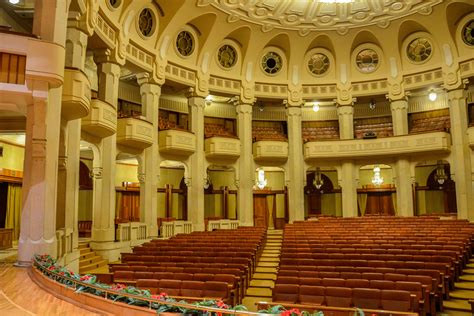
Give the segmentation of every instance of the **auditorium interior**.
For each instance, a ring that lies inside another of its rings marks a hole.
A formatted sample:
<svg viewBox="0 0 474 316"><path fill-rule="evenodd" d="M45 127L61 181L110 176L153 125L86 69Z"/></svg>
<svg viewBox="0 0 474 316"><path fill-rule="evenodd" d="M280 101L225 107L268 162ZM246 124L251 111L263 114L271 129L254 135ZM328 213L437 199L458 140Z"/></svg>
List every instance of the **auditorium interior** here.
<svg viewBox="0 0 474 316"><path fill-rule="evenodd" d="M254 316L256 311L297 316L304 310L325 315L457 315L474 315L474 69L474 1L470 0L103 0L0 0L0 314L5 315L150 315L170 312L186 314L176 301L183 299L202 315L210 305L218 315L241 313Z"/></svg>

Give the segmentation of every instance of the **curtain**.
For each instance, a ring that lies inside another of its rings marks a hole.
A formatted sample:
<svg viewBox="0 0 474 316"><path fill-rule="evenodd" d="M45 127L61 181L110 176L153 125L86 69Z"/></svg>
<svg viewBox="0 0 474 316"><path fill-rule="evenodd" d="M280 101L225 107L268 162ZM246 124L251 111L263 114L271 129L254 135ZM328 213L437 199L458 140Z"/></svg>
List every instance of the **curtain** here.
<svg viewBox="0 0 474 316"><path fill-rule="evenodd" d="M269 214L267 215L268 217L268 228L274 228L274 227L273 208L274 204L275 195L267 195L267 205Z"/></svg>
<svg viewBox="0 0 474 316"><path fill-rule="evenodd" d="M364 217L367 204L367 193L358 193L357 196L359 207L361 214L362 217L363 215Z"/></svg>
<svg viewBox="0 0 474 316"><path fill-rule="evenodd" d="M397 205L397 196L396 192L393 192L392 195L392 200L394 211L394 215L397 215L398 214Z"/></svg>
<svg viewBox="0 0 474 316"><path fill-rule="evenodd" d="M22 199L22 186L18 184L8 183L7 204L7 208L6 217L5 228L13 229L13 240L18 240L20 232L21 217Z"/></svg>

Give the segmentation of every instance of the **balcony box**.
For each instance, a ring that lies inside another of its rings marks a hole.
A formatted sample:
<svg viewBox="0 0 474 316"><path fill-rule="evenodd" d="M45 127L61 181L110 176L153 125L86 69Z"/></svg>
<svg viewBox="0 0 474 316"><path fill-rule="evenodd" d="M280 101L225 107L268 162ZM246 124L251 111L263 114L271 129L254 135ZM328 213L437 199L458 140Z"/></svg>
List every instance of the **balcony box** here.
<svg viewBox="0 0 474 316"><path fill-rule="evenodd" d="M254 160L258 162L270 162L280 163L285 162L288 158L288 142L284 141L258 141L253 144L253 152Z"/></svg>
<svg viewBox="0 0 474 316"><path fill-rule="evenodd" d="M127 117L125 118L119 118L117 125L117 144L138 149L143 149L148 147L153 144L153 124L143 119L135 117Z"/></svg>
<svg viewBox="0 0 474 316"><path fill-rule="evenodd" d="M474 148L474 127L469 127L467 131L468 135L468 139L469 145L473 150Z"/></svg>
<svg viewBox="0 0 474 316"><path fill-rule="evenodd" d="M86 117L81 120L82 128L85 131L96 137L103 138L113 135L117 129L117 117L116 110L109 104L105 102L98 99L92 99L91 102L90 112Z"/></svg>
<svg viewBox="0 0 474 316"><path fill-rule="evenodd" d="M387 157L397 155L431 154L450 153L451 141L450 134L445 132L428 133L373 139L344 140L334 141L319 141L304 143L304 156L305 160L318 159L359 158L372 157Z"/></svg>
<svg viewBox="0 0 474 316"><path fill-rule="evenodd" d="M226 159L237 159L240 155L240 140L236 138L222 137L213 137L205 139L205 153L207 158Z"/></svg>
<svg viewBox="0 0 474 316"><path fill-rule="evenodd" d="M164 130L159 132L159 149L160 153L176 155L183 156L190 156L195 152L196 148L196 138L194 134L186 131L177 130L173 130Z"/></svg>
<svg viewBox="0 0 474 316"><path fill-rule="evenodd" d="M66 68L64 71L64 81L62 99L62 103L61 116L67 120L72 120L82 118L88 115L90 110L91 96L90 83L88 78L85 73L78 69Z"/></svg>

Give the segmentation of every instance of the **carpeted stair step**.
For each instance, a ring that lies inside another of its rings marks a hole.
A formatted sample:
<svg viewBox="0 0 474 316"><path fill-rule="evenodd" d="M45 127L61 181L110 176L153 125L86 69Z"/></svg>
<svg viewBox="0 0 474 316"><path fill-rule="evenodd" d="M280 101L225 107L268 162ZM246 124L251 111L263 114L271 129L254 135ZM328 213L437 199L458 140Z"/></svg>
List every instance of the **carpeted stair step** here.
<svg viewBox="0 0 474 316"><path fill-rule="evenodd" d="M108 260L104 259L100 260L100 261L85 265L79 267L81 268L79 269L81 274L83 273L87 273L89 271L99 268L108 264Z"/></svg>
<svg viewBox="0 0 474 316"><path fill-rule="evenodd" d="M81 248L80 250L79 248L80 254L81 255L86 254L92 251L91 250L90 248Z"/></svg>
<svg viewBox="0 0 474 316"><path fill-rule="evenodd" d="M439 312L435 315L438 316L472 316L472 313L468 312L458 311L446 309L442 312Z"/></svg>
<svg viewBox="0 0 474 316"><path fill-rule="evenodd" d="M270 298L272 297L272 293L271 289L267 288L261 288L253 287L249 287L246 292L246 296L259 297Z"/></svg>
<svg viewBox="0 0 474 316"><path fill-rule="evenodd" d="M469 312L471 311L471 307L468 301L467 300L451 299L450 300L444 301L443 304L444 308L447 309L456 311Z"/></svg>
<svg viewBox="0 0 474 316"><path fill-rule="evenodd" d="M78 245L78 249L90 248L89 247L89 243L79 243Z"/></svg>
<svg viewBox="0 0 474 316"><path fill-rule="evenodd" d="M280 249L265 249L264 247L264 251L263 249L262 254L280 254Z"/></svg>
<svg viewBox="0 0 474 316"><path fill-rule="evenodd" d="M257 267L271 267L273 268L278 267L279 263L279 260L265 261L260 260L258 264L257 263Z"/></svg>
<svg viewBox="0 0 474 316"><path fill-rule="evenodd" d="M84 254L81 254L80 256L80 260L90 259L91 258L95 256L96 256L95 252L88 252Z"/></svg>
<svg viewBox="0 0 474 316"><path fill-rule="evenodd" d="M474 275L474 268L467 268L462 270L463 274Z"/></svg>
<svg viewBox="0 0 474 316"><path fill-rule="evenodd" d="M259 267L257 266L255 270L256 273L272 273L276 274L277 273L277 269L276 268L268 267Z"/></svg>
<svg viewBox="0 0 474 316"><path fill-rule="evenodd" d="M459 289L457 290L450 291L449 295L450 295L451 298L456 299L465 300L474 299L474 291L470 290Z"/></svg>
<svg viewBox="0 0 474 316"><path fill-rule="evenodd" d="M79 263L79 265L80 267L96 263L101 261L102 260L103 260L101 256L98 256L96 255L89 258L80 260Z"/></svg>
<svg viewBox="0 0 474 316"><path fill-rule="evenodd" d="M466 267L469 268L474 268L474 263L470 263L466 264Z"/></svg>
<svg viewBox="0 0 474 316"><path fill-rule="evenodd" d="M474 282L456 282L455 284L455 288L458 289L468 290L472 290L474 295Z"/></svg>
<svg viewBox="0 0 474 316"><path fill-rule="evenodd" d="M262 252L262 256L261 254L260 260L265 259L278 259L279 262L279 257L280 255L276 253L268 253Z"/></svg>
<svg viewBox="0 0 474 316"><path fill-rule="evenodd" d="M474 275L465 274L467 275L463 275L458 278L462 281L469 282L474 282Z"/></svg>
<svg viewBox="0 0 474 316"><path fill-rule="evenodd" d="M269 288L273 288L275 283L273 280L264 280L253 279L250 283L250 287L260 287Z"/></svg>
<svg viewBox="0 0 474 316"><path fill-rule="evenodd" d="M253 274L252 279L263 280L276 280L277 276L276 273L267 273L257 272Z"/></svg>

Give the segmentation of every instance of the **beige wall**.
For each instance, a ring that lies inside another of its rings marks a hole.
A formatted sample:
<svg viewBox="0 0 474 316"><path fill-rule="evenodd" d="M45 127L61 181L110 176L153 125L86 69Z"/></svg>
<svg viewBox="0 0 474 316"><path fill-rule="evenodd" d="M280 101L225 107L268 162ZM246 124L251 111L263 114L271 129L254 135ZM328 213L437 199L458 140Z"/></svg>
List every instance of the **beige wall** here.
<svg viewBox="0 0 474 316"><path fill-rule="evenodd" d="M23 171L24 153L24 147L23 147L5 142L0 139L0 144L3 148L3 157L0 157L0 168L2 168L14 170Z"/></svg>
<svg viewBox="0 0 474 316"><path fill-rule="evenodd" d="M138 182L137 174L138 172L138 167L137 165L116 163L116 168L115 185L120 187L121 185L122 187L122 182Z"/></svg>
<svg viewBox="0 0 474 316"><path fill-rule="evenodd" d="M359 178L360 188L364 185L372 184L372 179L374 175L373 169L360 169L359 172ZM393 179L393 169L388 167L380 166L381 170L381 176L384 180L383 184L394 184Z"/></svg>
<svg viewBox="0 0 474 316"><path fill-rule="evenodd" d="M444 194L442 191L426 190L421 191L417 191L417 207L419 215L423 214L440 213L444 212ZM418 186L426 186L428 177L431 172L437 167L430 164L430 166L417 166L415 169L415 180Z"/></svg>
<svg viewBox="0 0 474 316"><path fill-rule="evenodd" d="M166 184L172 184L174 189L179 189L179 185L181 181L184 176L184 169L180 168L160 168L160 176L158 186L160 188L164 188ZM171 216L176 218L180 218L183 213L183 207L182 196L180 197L176 192L172 197L172 212ZM158 193L157 197L158 201L157 208L158 206L157 215L159 217L165 217L165 193Z"/></svg>

